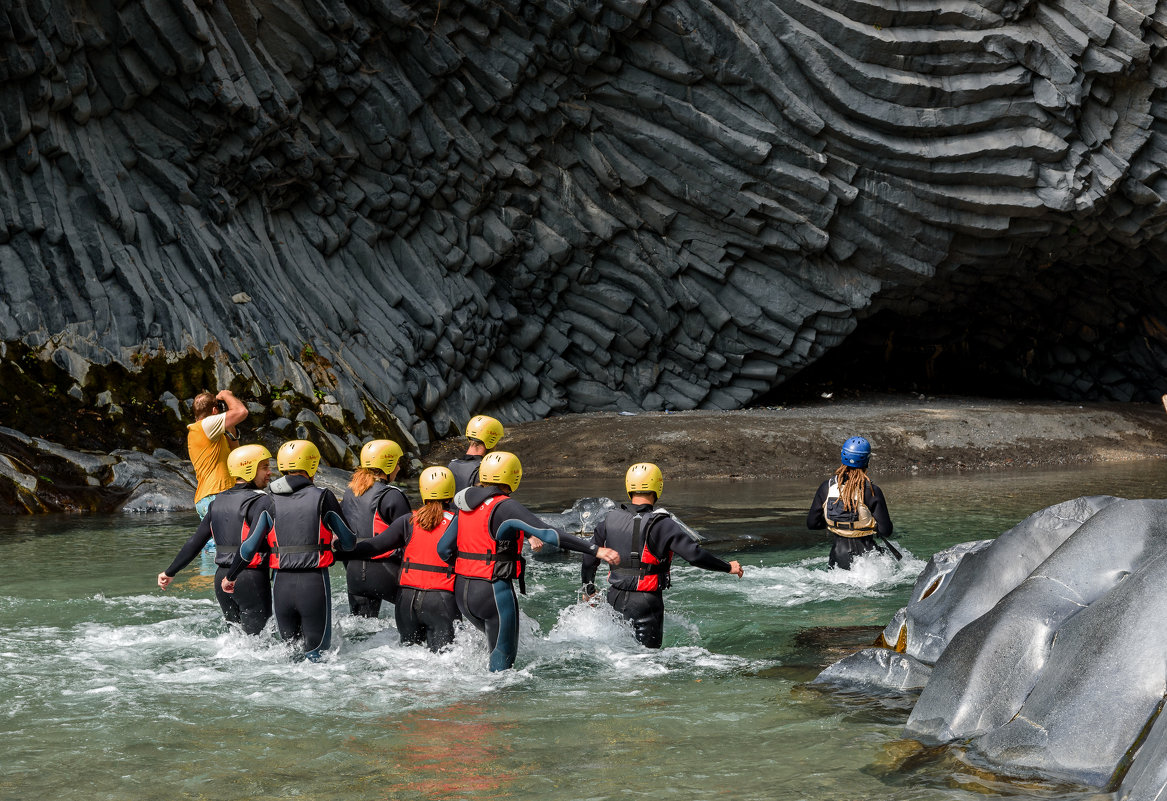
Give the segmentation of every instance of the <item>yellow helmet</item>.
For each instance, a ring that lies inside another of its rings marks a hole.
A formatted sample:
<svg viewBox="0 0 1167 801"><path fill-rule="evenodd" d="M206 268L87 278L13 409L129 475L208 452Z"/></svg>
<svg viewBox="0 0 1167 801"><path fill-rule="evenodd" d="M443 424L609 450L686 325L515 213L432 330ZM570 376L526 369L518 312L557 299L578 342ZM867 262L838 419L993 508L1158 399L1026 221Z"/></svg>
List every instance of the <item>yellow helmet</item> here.
<svg viewBox="0 0 1167 801"><path fill-rule="evenodd" d="M282 444L277 453L277 467L282 474L291 471L305 471L311 477L315 475L320 461L320 453L316 445L307 440L292 440Z"/></svg>
<svg viewBox="0 0 1167 801"><path fill-rule="evenodd" d="M651 463L638 463L633 465L627 470L625 480L626 490L628 494L653 492L659 500L663 488L663 475L659 467Z"/></svg>
<svg viewBox="0 0 1167 801"><path fill-rule="evenodd" d="M372 440L362 447L360 455L360 467L364 468L379 469L387 475L391 474L403 453L402 449L396 442L389 440Z"/></svg>
<svg viewBox="0 0 1167 801"><path fill-rule="evenodd" d="M517 489L522 477L522 469L520 461L514 454L500 451L488 454L483 458L479 466L479 482L483 484L502 484L508 486L512 492Z"/></svg>
<svg viewBox="0 0 1167 801"><path fill-rule="evenodd" d="M419 488L422 501L437 500L447 500L454 497L456 489L455 477L451 471L443 467L432 467L424 469L419 479Z"/></svg>
<svg viewBox="0 0 1167 801"><path fill-rule="evenodd" d="M270 459L271 455L267 448L258 444L252 444L239 447L231 451L227 460L228 471L230 475L248 482L254 480L260 463Z"/></svg>
<svg viewBox="0 0 1167 801"><path fill-rule="evenodd" d="M467 425L465 432L465 437L482 442L488 450L494 448L504 435L504 429L501 423L495 418L483 415L478 415L471 419Z"/></svg>

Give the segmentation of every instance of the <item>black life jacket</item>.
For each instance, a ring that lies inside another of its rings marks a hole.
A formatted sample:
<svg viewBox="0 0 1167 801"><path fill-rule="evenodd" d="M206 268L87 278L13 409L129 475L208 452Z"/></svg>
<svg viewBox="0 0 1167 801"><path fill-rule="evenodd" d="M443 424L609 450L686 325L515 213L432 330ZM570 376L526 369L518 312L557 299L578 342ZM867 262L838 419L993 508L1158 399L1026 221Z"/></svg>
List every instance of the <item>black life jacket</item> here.
<svg viewBox="0 0 1167 801"><path fill-rule="evenodd" d="M334 562L331 546L333 535L324 525L322 518L322 509L324 494L329 491L308 483L289 494L273 493L271 510L274 524L268 535L268 541L271 553L270 566L274 569L303 569L326 568Z"/></svg>
<svg viewBox="0 0 1167 801"><path fill-rule="evenodd" d="M360 496L355 495L351 489L347 489L341 503L342 515L355 535L358 543L368 540L384 532L392 521L382 519L379 510L385 494L391 490L405 496L400 488L391 484L379 481ZM378 555L373 559L386 559L400 555L400 548Z"/></svg>
<svg viewBox="0 0 1167 801"><path fill-rule="evenodd" d="M270 496L252 487L244 485L231 488L219 493L212 502L209 509L210 523L216 549L215 564L222 567L230 567L235 553L239 552L242 541L246 539L251 531L246 518L255 503ZM248 568L257 568L263 565L264 554L257 553L248 564Z"/></svg>
<svg viewBox="0 0 1167 801"><path fill-rule="evenodd" d="M477 485L479 475L479 467L483 457L479 456L463 456L450 461L447 467L455 476L456 492Z"/></svg>
<svg viewBox="0 0 1167 801"><path fill-rule="evenodd" d="M606 545L619 553L619 565L610 569L608 580L613 587L623 590L660 591L671 585L670 568L673 555L671 551L662 559L654 555L649 548L649 543L652 527L660 518L669 516L667 511L659 510L635 513L623 505L618 509L610 511L605 519Z"/></svg>

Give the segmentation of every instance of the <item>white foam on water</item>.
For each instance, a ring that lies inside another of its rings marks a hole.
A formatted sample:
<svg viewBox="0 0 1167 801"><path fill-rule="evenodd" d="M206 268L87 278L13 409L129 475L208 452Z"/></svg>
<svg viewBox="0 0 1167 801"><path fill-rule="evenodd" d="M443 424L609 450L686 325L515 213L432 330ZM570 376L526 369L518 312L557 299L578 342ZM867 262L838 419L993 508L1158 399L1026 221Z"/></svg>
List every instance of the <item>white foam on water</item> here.
<svg viewBox="0 0 1167 801"><path fill-rule="evenodd" d="M822 601L832 601L846 598L882 596L902 585L912 583L927 563L914 557L910 551L901 548L903 560L896 560L891 554L872 551L855 558L849 571L828 567L828 557L810 557L790 564L771 567L746 565L743 579L727 586L722 584L721 589L731 588L745 595L748 601L766 605L790 607Z"/></svg>

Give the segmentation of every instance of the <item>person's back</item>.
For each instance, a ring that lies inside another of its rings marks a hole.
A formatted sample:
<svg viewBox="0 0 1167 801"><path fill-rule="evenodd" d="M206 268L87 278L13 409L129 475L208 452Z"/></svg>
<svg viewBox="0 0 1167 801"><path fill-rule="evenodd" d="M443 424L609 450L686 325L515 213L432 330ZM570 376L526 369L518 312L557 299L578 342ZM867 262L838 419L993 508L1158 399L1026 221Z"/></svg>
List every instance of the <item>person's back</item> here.
<svg viewBox="0 0 1167 801"><path fill-rule="evenodd" d="M477 415L468 422L465 432L468 442L467 453L450 461L447 466L454 476L458 493L478 483L480 465L484 456L496 446L504 435L504 428L497 419L484 415Z"/></svg>

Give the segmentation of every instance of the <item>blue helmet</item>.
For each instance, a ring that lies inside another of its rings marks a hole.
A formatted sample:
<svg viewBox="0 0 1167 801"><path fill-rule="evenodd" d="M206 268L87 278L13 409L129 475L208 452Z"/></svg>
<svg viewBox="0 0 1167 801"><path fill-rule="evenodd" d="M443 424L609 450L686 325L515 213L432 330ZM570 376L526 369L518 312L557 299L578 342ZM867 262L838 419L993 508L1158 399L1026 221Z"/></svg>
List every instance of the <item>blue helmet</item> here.
<svg viewBox="0 0 1167 801"><path fill-rule="evenodd" d="M871 451L871 446L868 440L862 437L856 436L850 438L843 444L841 452L841 462L844 466L862 469L868 467Z"/></svg>

